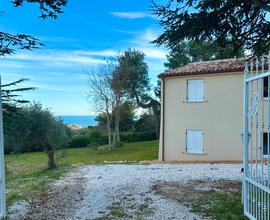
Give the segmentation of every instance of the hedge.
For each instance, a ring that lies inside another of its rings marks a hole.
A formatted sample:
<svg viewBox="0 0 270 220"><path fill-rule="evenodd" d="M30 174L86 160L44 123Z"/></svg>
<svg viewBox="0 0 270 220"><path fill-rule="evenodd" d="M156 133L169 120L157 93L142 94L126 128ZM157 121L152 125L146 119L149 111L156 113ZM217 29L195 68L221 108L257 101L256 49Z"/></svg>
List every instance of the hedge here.
<svg viewBox="0 0 270 220"><path fill-rule="evenodd" d="M70 145L71 147L76 148L87 147L89 143L89 137L87 136L82 136L82 135L80 136L78 135L73 137L71 142Z"/></svg>
<svg viewBox="0 0 270 220"><path fill-rule="evenodd" d="M145 132L129 132L121 133L120 135L120 139L122 142L131 143L135 142L148 141L155 140L157 139L155 131L149 131Z"/></svg>
<svg viewBox="0 0 270 220"><path fill-rule="evenodd" d="M74 136L71 143L70 142L70 147L78 148L83 147L91 146L95 147L100 145L104 145L108 143L108 136L98 131L93 131L95 132L92 132L88 135L78 135ZM157 139L155 131L148 131L146 132L128 132L120 133L120 138L121 142L130 143L136 142L147 141L155 140Z"/></svg>

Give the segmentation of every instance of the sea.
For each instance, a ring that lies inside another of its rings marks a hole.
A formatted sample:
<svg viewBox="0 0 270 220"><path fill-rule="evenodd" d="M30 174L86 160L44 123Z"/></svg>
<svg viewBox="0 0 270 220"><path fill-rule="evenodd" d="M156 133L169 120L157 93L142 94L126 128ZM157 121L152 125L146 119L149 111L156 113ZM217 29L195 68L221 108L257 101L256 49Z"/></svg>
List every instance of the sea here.
<svg viewBox="0 0 270 220"><path fill-rule="evenodd" d="M90 126L95 126L97 124L95 120L96 116L92 116L80 115L81 116L73 115L57 115L56 118L59 119L59 118L62 119L65 124L72 125Z"/></svg>

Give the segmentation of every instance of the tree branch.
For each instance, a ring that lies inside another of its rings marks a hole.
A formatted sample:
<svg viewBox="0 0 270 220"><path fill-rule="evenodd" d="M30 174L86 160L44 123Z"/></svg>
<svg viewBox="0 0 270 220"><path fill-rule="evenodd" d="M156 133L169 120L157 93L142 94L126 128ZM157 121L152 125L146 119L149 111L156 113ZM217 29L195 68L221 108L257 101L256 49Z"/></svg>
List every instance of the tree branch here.
<svg viewBox="0 0 270 220"><path fill-rule="evenodd" d="M52 18L56 19L58 15L58 14L63 13L62 8L66 6L68 0L12 0L13 5L16 7L23 6L23 5L25 2L30 3L37 3L41 12L41 13L40 17L44 19L49 17Z"/></svg>
<svg viewBox="0 0 270 220"><path fill-rule="evenodd" d="M1 32L0 33L0 57L2 56L9 55L15 52L16 49L24 49L29 50L38 48L45 45L39 41L39 40L34 37L24 34L16 34L14 35L9 33Z"/></svg>
<svg viewBox="0 0 270 220"><path fill-rule="evenodd" d="M160 106L160 103L156 100L151 97L149 97L150 101L146 104L140 101L140 100L139 96L135 90L134 89L134 94L136 101L137 105L142 108L146 109L147 108L153 107L154 108Z"/></svg>
<svg viewBox="0 0 270 220"><path fill-rule="evenodd" d="M254 4L259 7L269 12L270 12L270 5L269 5L263 0L254 0Z"/></svg>

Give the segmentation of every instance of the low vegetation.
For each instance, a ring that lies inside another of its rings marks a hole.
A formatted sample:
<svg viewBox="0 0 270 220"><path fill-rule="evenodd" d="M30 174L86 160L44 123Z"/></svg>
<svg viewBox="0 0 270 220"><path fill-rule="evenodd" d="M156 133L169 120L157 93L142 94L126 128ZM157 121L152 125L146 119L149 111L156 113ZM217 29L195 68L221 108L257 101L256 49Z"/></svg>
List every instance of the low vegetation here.
<svg viewBox="0 0 270 220"><path fill-rule="evenodd" d="M152 187L153 191L165 198L173 200L182 204L192 209L192 211L201 215L207 219L224 220L247 220L243 213L243 206L241 203L241 182L237 181L225 180L213 180L209 179L207 180L195 180L187 182L158 182Z"/></svg>
<svg viewBox="0 0 270 220"><path fill-rule="evenodd" d="M231 220L235 219L240 220L245 220L249 219L245 217L243 213L243 206L241 203L241 195L240 190L237 192L219 192L212 190L207 195L200 198L197 202L193 203L192 207L192 211L201 213L206 216L212 218L210 219L223 220Z"/></svg>
<svg viewBox="0 0 270 220"><path fill-rule="evenodd" d="M108 137L108 135L101 132L97 130L91 131L93 129L89 128L88 129L89 131L84 134L78 134L73 136L71 141L70 146L75 148L80 147L95 147L108 144L107 143ZM123 143L131 143L147 141L152 141L157 139L155 131L135 132L129 131L131 132L121 132L119 135L121 140L120 142ZM119 141L118 144L119 145Z"/></svg>
<svg viewBox="0 0 270 220"><path fill-rule="evenodd" d="M8 205L17 200L21 199L30 198L38 192L40 192L51 181L58 178L72 166L77 165L120 161L127 162L150 160L154 160L157 159L158 151L158 141L150 141L148 142L143 142L128 144L123 144L123 146L111 151L107 149L99 150L95 148L72 148L64 150L56 150L56 158L57 168L53 170L48 170L47 165L47 158L45 153L41 152L27 153L15 155L7 155L6 158L7 176L6 180L7 184L7 199Z"/></svg>

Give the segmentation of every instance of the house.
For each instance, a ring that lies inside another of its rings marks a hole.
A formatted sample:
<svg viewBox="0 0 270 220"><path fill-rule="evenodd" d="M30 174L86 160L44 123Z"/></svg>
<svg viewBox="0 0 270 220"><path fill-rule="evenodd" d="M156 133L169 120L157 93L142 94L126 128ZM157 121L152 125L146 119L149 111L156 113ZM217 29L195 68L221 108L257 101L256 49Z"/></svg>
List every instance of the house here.
<svg viewBox="0 0 270 220"><path fill-rule="evenodd" d="M242 146L241 134L243 130L243 93L244 73L245 59L227 59L220 60L192 63L179 68L173 69L159 75L161 82L162 89L161 98L161 125L159 155L159 160L164 161L198 161L213 162L217 161L221 162L238 161L242 160Z"/></svg>

